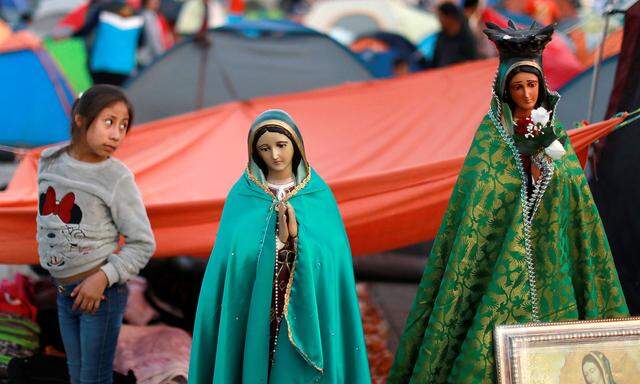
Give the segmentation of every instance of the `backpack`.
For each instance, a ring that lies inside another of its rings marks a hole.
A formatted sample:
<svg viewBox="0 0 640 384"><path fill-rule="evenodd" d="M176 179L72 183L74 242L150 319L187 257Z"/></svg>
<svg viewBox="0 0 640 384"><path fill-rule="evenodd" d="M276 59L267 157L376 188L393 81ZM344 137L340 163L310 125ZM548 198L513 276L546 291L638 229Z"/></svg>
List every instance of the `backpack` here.
<svg viewBox="0 0 640 384"><path fill-rule="evenodd" d="M128 16L128 17L109 11L105 10L100 13L93 44L90 65L92 72L105 72L124 75L130 75L136 67L136 53L140 35L144 22L142 17L137 15Z"/></svg>

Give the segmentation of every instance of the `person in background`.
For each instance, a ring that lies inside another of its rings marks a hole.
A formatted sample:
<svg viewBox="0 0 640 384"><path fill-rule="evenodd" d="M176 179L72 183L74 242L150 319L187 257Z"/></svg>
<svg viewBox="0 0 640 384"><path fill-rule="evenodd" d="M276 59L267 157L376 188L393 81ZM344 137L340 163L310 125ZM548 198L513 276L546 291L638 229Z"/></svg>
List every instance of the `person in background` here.
<svg viewBox="0 0 640 384"><path fill-rule="evenodd" d="M476 42L461 9L452 2L444 2L437 6L437 15L441 24L442 30L437 37L431 66L436 68L479 58Z"/></svg>
<svg viewBox="0 0 640 384"><path fill-rule="evenodd" d="M467 19L469 27L474 37L479 59L483 59L497 56L497 51L493 45L482 32L484 28L483 15L486 9L486 5L484 0L464 0L463 4L464 10L464 14Z"/></svg>
<svg viewBox="0 0 640 384"><path fill-rule="evenodd" d="M95 84L108 84L120 86L131 76L136 68L136 54L143 25L143 18L135 13L134 9L121 0L93 0L89 6L84 25L75 32L61 30L55 31L52 37L57 40L72 37L83 37L86 42L89 72Z"/></svg>
<svg viewBox="0 0 640 384"><path fill-rule="evenodd" d="M163 40L163 35L161 21L160 22L161 15L159 11L161 0L142 0L142 10L141 14L144 21L144 25L142 33L142 45L138 52L138 61L140 66L147 66L166 51L165 44Z"/></svg>

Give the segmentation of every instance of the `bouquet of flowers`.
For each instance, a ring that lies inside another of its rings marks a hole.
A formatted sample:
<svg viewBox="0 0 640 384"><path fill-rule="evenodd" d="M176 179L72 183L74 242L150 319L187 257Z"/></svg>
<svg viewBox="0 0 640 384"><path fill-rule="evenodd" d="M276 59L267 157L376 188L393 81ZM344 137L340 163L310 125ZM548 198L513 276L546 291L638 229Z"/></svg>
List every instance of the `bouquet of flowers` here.
<svg viewBox="0 0 640 384"><path fill-rule="evenodd" d="M521 154L529 155L533 155L542 150L550 157L555 160L558 160L564 156L565 152L564 147L559 141L553 130L553 126L550 120L551 113L542 106L532 111L530 118L521 118L516 121L514 127L514 141Z"/></svg>

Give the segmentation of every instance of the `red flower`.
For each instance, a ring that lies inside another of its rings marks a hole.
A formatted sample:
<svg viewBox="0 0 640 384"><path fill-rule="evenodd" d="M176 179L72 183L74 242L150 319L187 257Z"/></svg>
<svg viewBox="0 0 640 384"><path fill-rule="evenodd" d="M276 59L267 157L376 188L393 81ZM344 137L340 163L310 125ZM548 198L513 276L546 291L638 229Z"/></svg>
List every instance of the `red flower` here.
<svg viewBox="0 0 640 384"><path fill-rule="evenodd" d="M528 128L530 124L534 124L530 118L519 118L516 122L515 126L514 127L514 132L520 136L524 136L529 132Z"/></svg>

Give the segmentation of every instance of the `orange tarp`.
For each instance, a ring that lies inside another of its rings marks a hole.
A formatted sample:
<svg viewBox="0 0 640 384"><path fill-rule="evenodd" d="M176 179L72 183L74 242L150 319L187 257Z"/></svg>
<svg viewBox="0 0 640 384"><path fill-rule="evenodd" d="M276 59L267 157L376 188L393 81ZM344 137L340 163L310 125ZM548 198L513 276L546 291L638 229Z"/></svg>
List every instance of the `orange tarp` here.
<svg viewBox="0 0 640 384"><path fill-rule="evenodd" d="M310 162L331 186L337 197L355 255L391 249L434 238L461 165L479 123L488 109L491 85L497 62L489 59L397 79L345 85L316 91L260 99L245 103L232 103L185 115L135 127L116 154L132 169L143 195L158 243L157 256L188 254L209 255L226 194L242 173L247 160L246 137L251 122L258 113L267 108L281 108L289 111L300 126ZM4 263L36 262L35 222L37 190L36 175L38 151L33 151L22 161L7 191L0 194L0 258ZM582 150L590 142L604 135L622 119L617 119L591 126L573 134Z"/></svg>

